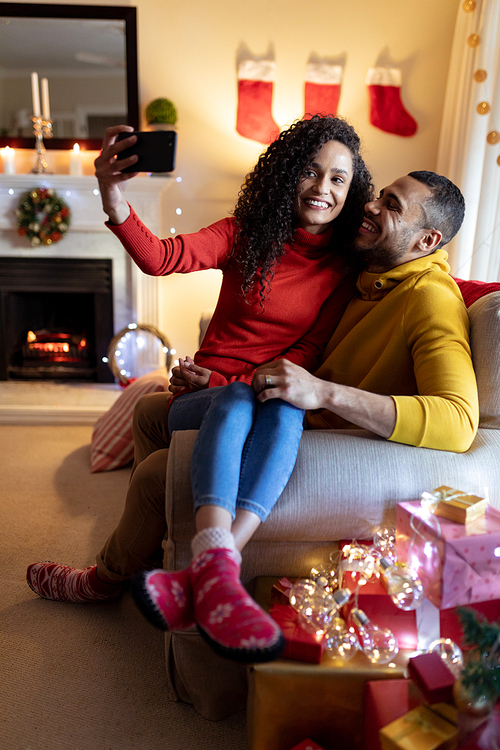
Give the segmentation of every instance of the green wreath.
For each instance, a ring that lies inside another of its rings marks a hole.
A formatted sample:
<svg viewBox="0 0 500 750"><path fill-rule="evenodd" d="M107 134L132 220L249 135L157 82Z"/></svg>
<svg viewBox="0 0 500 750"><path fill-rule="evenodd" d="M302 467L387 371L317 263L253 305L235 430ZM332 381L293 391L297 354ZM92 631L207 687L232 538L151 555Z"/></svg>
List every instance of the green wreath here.
<svg viewBox="0 0 500 750"><path fill-rule="evenodd" d="M71 216L70 209L52 188L36 188L28 191L21 198L16 211L18 222L17 234L21 236L26 236L33 246L43 245L48 246L59 241L68 230Z"/></svg>

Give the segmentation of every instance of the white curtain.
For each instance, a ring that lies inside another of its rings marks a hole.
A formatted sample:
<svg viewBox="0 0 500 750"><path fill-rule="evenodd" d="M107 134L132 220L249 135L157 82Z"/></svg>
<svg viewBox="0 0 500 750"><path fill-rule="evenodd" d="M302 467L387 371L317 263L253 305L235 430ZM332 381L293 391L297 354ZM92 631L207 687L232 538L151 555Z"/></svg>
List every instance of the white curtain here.
<svg viewBox="0 0 500 750"><path fill-rule="evenodd" d="M500 281L500 143L488 143L487 136L495 131L500 134L500 0L478 0L474 2L460 0L455 30L446 95L439 149L437 171L447 176L460 187L466 201L467 210L463 226L458 235L448 247L452 274L458 278ZM479 114L476 109L481 102L487 102L490 108L488 114ZM483 82L475 81L475 73L485 70L487 75ZM470 46L470 37L476 33L479 37L478 46Z"/></svg>

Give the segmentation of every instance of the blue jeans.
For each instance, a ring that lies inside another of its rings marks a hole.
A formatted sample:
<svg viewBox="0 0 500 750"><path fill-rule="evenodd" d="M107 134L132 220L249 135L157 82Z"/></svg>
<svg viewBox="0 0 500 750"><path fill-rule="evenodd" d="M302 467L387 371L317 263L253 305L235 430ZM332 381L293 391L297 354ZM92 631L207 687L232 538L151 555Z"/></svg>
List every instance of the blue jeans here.
<svg viewBox="0 0 500 750"><path fill-rule="evenodd" d="M252 511L264 522L287 483L295 464L303 426L304 412L280 399L273 399L264 403L258 401L251 386L236 381L230 385L183 394L175 399L170 409L168 425L170 433L177 430L199 429L191 460L191 478L195 513L201 506L214 505L227 509L234 519L236 508Z"/></svg>

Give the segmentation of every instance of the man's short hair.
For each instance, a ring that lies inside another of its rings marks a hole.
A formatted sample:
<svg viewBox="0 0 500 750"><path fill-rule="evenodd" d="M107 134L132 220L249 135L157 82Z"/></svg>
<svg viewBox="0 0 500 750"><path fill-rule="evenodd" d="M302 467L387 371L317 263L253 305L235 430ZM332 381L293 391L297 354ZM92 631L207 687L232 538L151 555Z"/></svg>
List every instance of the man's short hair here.
<svg viewBox="0 0 500 750"><path fill-rule="evenodd" d="M456 185L447 178L430 171L412 171L408 175L426 185L431 191L431 195L425 202L423 208L427 223L442 233L442 240L435 249L439 249L451 241L461 227L465 212L465 203L462 193Z"/></svg>

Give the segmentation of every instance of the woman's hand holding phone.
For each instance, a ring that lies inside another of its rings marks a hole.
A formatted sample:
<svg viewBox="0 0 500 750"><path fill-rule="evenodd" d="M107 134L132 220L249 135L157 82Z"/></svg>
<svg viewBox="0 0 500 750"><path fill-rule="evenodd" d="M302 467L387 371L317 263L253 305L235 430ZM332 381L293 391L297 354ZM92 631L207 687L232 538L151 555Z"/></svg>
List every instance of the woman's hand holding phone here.
<svg viewBox="0 0 500 750"><path fill-rule="evenodd" d="M130 213L130 208L119 185L135 176L135 172L123 174L120 170L134 164L138 157L134 155L124 159L120 159L120 153L135 143L136 136L117 141L118 134L122 132L133 132L133 127L125 125L118 125L107 129L104 138L101 152L94 163L96 176L98 180L103 209L113 224L121 224L127 219Z"/></svg>

